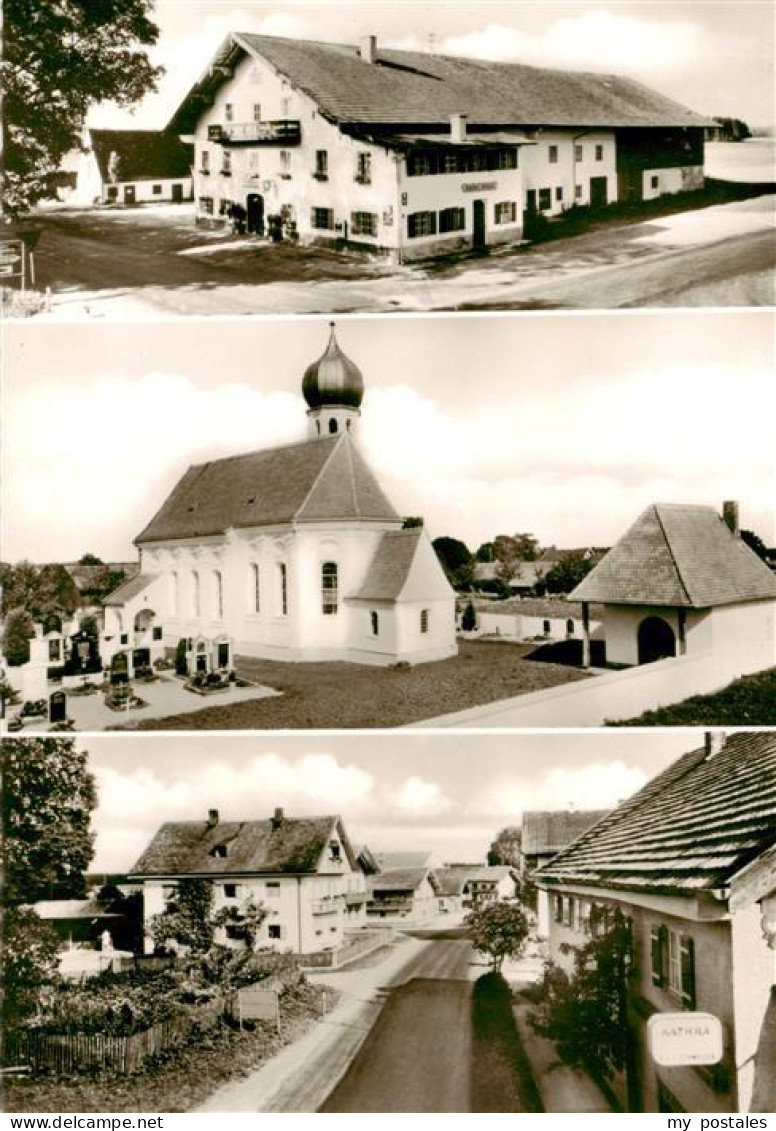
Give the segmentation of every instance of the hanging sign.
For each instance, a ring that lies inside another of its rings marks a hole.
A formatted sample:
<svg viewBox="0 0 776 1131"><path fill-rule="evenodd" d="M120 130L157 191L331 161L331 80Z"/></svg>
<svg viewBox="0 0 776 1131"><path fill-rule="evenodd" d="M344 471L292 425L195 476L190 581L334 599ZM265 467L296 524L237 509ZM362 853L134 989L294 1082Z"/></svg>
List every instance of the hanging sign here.
<svg viewBox="0 0 776 1131"><path fill-rule="evenodd" d="M648 1037L650 1053L656 1064L666 1067L689 1065L708 1065L718 1063L723 1056L723 1038L721 1020L712 1014L699 1012L683 1012L679 1013L655 1013L648 1020Z"/></svg>

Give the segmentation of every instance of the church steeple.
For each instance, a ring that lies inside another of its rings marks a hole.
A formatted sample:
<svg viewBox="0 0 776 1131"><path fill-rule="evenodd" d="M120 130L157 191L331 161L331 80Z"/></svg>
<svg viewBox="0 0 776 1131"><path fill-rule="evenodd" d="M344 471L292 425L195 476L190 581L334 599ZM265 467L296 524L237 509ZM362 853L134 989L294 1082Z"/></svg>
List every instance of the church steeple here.
<svg viewBox="0 0 776 1131"><path fill-rule="evenodd" d="M360 370L341 350L336 339L335 325L332 321L329 342L323 355L307 368L303 377L302 392L308 407L308 436L312 438L347 431L353 431L360 416L360 406L363 398L364 384Z"/></svg>

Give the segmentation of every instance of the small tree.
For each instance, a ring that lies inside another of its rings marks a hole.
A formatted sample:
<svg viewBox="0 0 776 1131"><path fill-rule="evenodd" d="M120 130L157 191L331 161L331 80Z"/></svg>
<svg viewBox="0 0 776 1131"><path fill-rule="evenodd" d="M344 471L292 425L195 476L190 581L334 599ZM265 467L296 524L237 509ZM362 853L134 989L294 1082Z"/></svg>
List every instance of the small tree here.
<svg viewBox="0 0 776 1131"><path fill-rule="evenodd" d="M44 989L57 975L59 943L54 931L29 907L7 907L3 917L2 936L2 954L0 960L0 981L3 997L3 1017L6 1027L37 1012Z"/></svg>
<svg viewBox="0 0 776 1131"><path fill-rule="evenodd" d="M78 564L81 565L87 566L96 565L102 565L104 564L101 558L91 552L87 552L80 557Z"/></svg>
<svg viewBox="0 0 776 1131"><path fill-rule="evenodd" d="M30 640L35 636L35 626L30 614L19 608L10 610L6 618L3 634L3 651L9 666L20 666L27 663L30 658Z"/></svg>
<svg viewBox="0 0 776 1131"><path fill-rule="evenodd" d="M248 900L239 907L229 906L221 908L213 917L213 923L216 928L231 927L232 937L243 941L247 949L254 950L260 927L267 917L269 911L262 905L256 904L252 900Z"/></svg>
<svg viewBox="0 0 776 1131"><path fill-rule="evenodd" d="M184 677L188 675L187 650L187 642L185 638L180 638L176 647L175 660L175 670L177 675Z"/></svg>
<svg viewBox="0 0 776 1131"><path fill-rule="evenodd" d="M595 558L580 551L567 551L560 554L557 562L546 574L543 581L547 591L554 594L563 593L568 593L578 585L590 571L595 563Z"/></svg>
<svg viewBox="0 0 776 1131"><path fill-rule="evenodd" d="M520 869L521 860L522 829L517 826L510 826L501 830L491 844L487 856L487 863L492 866L505 865Z"/></svg>
<svg viewBox="0 0 776 1131"><path fill-rule="evenodd" d="M461 627L463 631L471 632L475 630L477 626L477 618L475 608L470 600L465 607L461 622Z"/></svg>
<svg viewBox="0 0 776 1131"><path fill-rule="evenodd" d="M177 893L164 912L154 917L151 922L151 935L156 948L164 950L172 942L185 947L193 953L204 953L213 945L214 935L213 910L213 886L211 880L183 879L178 882Z"/></svg>
<svg viewBox="0 0 776 1131"><path fill-rule="evenodd" d="M465 924L468 929L475 950L488 956L493 970L499 972L506 957L517 957L521 952L529 933L529 924L527 916L518 902L513 900L494 902L478 910L473 911L465 918Z"/></svg>
<svg viewBox="0 0 776 1131"><path fill-rule="evenodd" d="M586 1069L594 1078L606 1080L625 1066L630 1035L627 1013L627 987L632 968L632 942L630 922L619 909L594 908L590 917L591 940L581 948L568 947L574 954L574 967L571 976L552 962L547 968L542 986L543 998L530 1023L536 1032L554 1041L563 1060L572 1065Z"/></svg>

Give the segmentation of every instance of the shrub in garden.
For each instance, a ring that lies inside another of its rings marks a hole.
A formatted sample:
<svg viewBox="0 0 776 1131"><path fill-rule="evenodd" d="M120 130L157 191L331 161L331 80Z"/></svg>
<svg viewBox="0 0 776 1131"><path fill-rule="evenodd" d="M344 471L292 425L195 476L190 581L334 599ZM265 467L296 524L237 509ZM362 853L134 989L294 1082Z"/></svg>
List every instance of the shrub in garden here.
<svg viewBox="0 0 776 1131"><path fill-rule="evenodd" d="M176 647L175 660L175 671L178 676L188 676L187 657L187 642L185 638L180 638Z"/></svg>

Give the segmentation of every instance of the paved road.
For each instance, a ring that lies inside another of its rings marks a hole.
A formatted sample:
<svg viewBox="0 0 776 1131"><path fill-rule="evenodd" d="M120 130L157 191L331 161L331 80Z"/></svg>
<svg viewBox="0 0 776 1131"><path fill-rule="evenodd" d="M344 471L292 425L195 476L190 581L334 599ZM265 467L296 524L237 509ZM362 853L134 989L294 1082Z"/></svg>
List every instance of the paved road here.
<svg viewBox="0 0 776 1131"><path fill-rule="evenodd" d="M394 977L390 994L374 1026L349 1069L319 1111L326 1112L462 1112L469 1111L469 1077L471 1058L471 996L470 965L473 950L467 939L443 937L435 940Z"/></svg>

